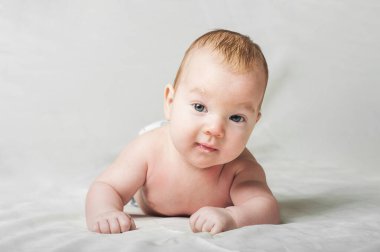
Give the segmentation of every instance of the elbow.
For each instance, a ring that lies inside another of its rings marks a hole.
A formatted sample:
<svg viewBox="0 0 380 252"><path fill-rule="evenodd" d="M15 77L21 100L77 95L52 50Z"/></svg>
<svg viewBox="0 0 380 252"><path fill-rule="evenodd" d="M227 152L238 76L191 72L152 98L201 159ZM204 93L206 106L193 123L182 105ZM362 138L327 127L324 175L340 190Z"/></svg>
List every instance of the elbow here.
<svg viewBox="0 0 380 252"><path fill-rule="evenodd" d="M270 210L269 213L269 218L270 216L268 224L281 224L281 222L280 209L277 201L273 198L272 202L269 205Z"/></svg>
<svg viewBox="0 0 380 252"><path fill-rule="evenodd" d="M247 212L246 218L242 217L236 219L238 219L237 223L241 226L254 225L260 225L265 224L274 225L281 224L281 220L280 216L279 205L274 197L259 197L261 198L256 198L248 203L244 204L245 205L242 210L247 209L246 214ZM245 216L241 210L240 216Z"/></svg>
<svg viewBox="0 0 380 252"><path fill-rule="evenodd" d="M281 219L280 214L281 213L277 212L273 214L269 222L267 223L270 224L276 225L281 224Z"/></svg>
<svg viewBox="0 0 380 252"><path fill-rule="evenodd" d="M259 224L272 224L274 225L281 224L281 222L280 211L279 206L275 198L264 198L262 202L262 218L260 222L262 222Z"/></svg>

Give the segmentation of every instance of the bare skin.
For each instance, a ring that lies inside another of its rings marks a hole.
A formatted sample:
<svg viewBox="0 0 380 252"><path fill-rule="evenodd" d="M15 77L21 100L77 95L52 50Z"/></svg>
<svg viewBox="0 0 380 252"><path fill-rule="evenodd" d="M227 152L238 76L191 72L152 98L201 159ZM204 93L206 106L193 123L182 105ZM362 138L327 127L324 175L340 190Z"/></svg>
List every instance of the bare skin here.
<svg viewBox="0 0 380 252"><path fill-rule="evenodd" d="M206 49L198 49L190 59L179 86L176 91L169 84L165 89L165 115L169 123L161 128L145 133L130 143L114 162L98 177L89 190L86 203L87 226L91 231L102 233L118 233L136 229L133 219L128 214L123 212L123 206L134 196L142 209L146 214L165 216L190 216L190 227L195 232L209 232L213 234L249 225L260 224L279 224L279 212L277 203L266 182L264 171L245 146L256 123L260 117L259 106L262 94L261 84L264 78L261 72L235 73L221 63L221 58Z"/></svg>

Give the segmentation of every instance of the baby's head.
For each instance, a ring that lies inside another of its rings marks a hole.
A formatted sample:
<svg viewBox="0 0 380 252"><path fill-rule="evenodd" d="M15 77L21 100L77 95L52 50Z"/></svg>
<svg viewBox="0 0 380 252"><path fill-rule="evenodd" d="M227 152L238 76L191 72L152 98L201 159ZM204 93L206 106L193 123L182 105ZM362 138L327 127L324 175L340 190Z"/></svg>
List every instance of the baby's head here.
<svg viewBox="0 0 380 252"><path fill-rule="evenodd" d="M250 39L249 37L233 31L219 29L204 34L195 40L186 51L175 78L173 86L175 90L180 85L181 81L182 73L185 72L190 60L192 53L200 49L208 49L217 54L221 57L223 61L222 63L232 71L238 74L244 73L252 71L259 72L264 75L265 79L260 88L263 91L260 106L261 107L268 79L268 69L266 60L259 46Z"/></svg>
<svg viewBox="0 0 380 252"><path fill-rule="evenodd" d="M167 85L165 89L165 117L169 121L170 136L173 144L177 150L188 162L197 167L203 168L230 162L238 157L243 151L253 129L261 115L260 110L268 78L268 71L266 61L259 47L247 37L238 33L224 30L217 30L205 34L193 42L185 54L173 85Z"/></svg>

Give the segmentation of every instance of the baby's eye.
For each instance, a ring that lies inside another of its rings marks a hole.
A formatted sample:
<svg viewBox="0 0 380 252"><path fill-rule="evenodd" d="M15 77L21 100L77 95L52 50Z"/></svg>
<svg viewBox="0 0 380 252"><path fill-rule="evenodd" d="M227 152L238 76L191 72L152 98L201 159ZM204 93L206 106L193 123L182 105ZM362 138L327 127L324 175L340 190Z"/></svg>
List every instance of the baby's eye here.
<svg viewBox="0 0 380 252"><path fill-rule="evenodd" d="M206 109L204 105L197 103L193 104L192 104L195 110L199 112L206 112Z"/></svg>
<svg viewBox="0 0 380 252"><path fill-rule="evenodd" d="M238 115L232 115L231 117L230 115L230 120L231 120L235 122L244 122L245 120L246 119L242 116Z"/></svg>

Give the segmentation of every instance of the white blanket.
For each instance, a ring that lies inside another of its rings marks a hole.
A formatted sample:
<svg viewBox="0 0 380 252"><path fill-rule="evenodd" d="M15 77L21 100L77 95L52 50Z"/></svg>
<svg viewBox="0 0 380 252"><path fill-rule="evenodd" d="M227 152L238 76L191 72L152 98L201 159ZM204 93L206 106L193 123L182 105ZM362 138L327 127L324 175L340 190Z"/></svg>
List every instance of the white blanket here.
<svg viewBox="0 0 380 252"><path fill-rule="evenodd" d="M320 167L303 164L277 162L266 165L269 170L277 170L268 174L273 189L281 206L283 224L250 226L212 236L207 233L192 233L188 224L188 218L171 218L151 217L142 215L140 210L130 205L126 206L125 211L131 213L136 220L137 230L121 234L111 235L103 235L92 233L86 230L83 210L86 188L74 185L84 184L82 179L74 179L69 183L60 182L46 186L40 184L23 187L2 181L0 217L0 251L378 251L380 247L380 179L373 174L362 174L354 169L345 169L341 167ZM307 168L309 172L302 172Z"/></svg>
<svg viewBox="0 0 380 252"><path fill-rule="evenodd" d="M0 251L269 251L380 251L380 174L379 169L380 129L379 73L380 51L380 4L377 0L361 1L242 1L146 1L46 1L0 0ZM249 226L212 236L207 233L191 233L187 218L163 218L142 215L138 208L127 204L125 211L134 214L138 230L116 235L102 235L89 232L85 226L84 205L86 192L92 180L112 161L127 142L134 138L141 127L162 118L162 98L164 85L173 80L184 50L196 37L214 28L226 28L247 34L262 47L269 64L270 78L263 108L263 115L248 145L266 171L268 182L281 207L282 224Z"/></svg>

